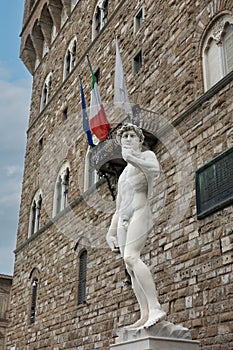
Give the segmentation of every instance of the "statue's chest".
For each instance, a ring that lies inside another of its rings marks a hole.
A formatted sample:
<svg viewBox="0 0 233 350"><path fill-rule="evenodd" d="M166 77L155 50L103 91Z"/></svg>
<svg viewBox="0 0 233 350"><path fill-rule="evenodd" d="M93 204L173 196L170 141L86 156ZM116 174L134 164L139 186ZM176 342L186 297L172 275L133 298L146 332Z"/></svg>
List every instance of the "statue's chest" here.
<svg viewBox="0 0 233 350"><path fill-rule="evenodd" d="M130 164L128 164L122 173L119 180L119 184L123 187L127 186L129 183L132 184L133 184L136 179L138 179L138 175L139 177L142 173L139 169L135 167Z"/></svg>

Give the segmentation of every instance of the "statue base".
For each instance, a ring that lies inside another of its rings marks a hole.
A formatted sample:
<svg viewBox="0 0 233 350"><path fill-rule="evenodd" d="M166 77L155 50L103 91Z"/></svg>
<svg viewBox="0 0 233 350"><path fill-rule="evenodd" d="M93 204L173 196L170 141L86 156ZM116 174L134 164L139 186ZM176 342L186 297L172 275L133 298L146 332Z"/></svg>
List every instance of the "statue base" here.
<svg viewBox="0 0 233 350"><path fill-rule="evenodd" d="M189 330L179 325L175 325L169 322L162 321L148 328L140 328L136 329L124 328L121 329L116 332L118 336L114 345L110 346L110 350L177 350L199 350L199 342L191 340L191 336Z"/></svg>

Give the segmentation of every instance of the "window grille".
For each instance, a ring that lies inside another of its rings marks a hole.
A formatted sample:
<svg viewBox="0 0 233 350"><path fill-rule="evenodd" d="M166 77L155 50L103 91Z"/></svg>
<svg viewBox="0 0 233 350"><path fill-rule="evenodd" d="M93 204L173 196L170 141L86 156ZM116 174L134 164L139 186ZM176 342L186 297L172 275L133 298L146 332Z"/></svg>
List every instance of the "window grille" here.
<svg viewBox="0 0 233 350"><path fill-rule="evenodd" d="M30 322L32 325L35 321L36 310L37 298L38 281L38 279L34 279L32 285L32 294L31 305L30 318Z"/></svg>
<svg viewBox="0 0 233 350"><path fill-rule="evenodd" d="M81 254L79 258L79 274L78 293L78 304L85 304L86 302L86 284L87 266L87 252L85 249Z"/></svg>

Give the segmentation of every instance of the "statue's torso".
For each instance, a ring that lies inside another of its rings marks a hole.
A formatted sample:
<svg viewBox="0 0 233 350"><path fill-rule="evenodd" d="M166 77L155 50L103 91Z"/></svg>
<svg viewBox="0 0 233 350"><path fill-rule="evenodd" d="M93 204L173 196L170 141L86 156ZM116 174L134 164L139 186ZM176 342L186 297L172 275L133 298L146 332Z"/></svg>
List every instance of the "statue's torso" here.
<svg viewBox="0 0 233 350"><path fill-rule="evenodd" d="M135 167L130 164L128 164L122 173L119 179L118 184L118 192L120 196L119 210L121 216L123 215L129 218L131 218L134 212L138 209L143 208L148 205L147 199L147 195L148 187L147 180L145 176L142 171Z"/></svg>

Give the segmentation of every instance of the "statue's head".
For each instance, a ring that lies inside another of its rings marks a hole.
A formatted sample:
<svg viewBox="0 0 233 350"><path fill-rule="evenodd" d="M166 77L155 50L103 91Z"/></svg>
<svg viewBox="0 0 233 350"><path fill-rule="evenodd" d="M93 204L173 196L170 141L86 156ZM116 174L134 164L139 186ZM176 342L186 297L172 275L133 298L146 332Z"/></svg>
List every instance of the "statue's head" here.
<svg viewBox="0 0 233 350"><path fill-rule="evenodd" d="M121 143L121 139L124 132L132 131L136 132L135 133L138 137L141 144L142 144L144 140L144 136L142 130L137 126L133 124L129 123L124 123L121 128L117 131L117 139L118 143Z"/></svg>

